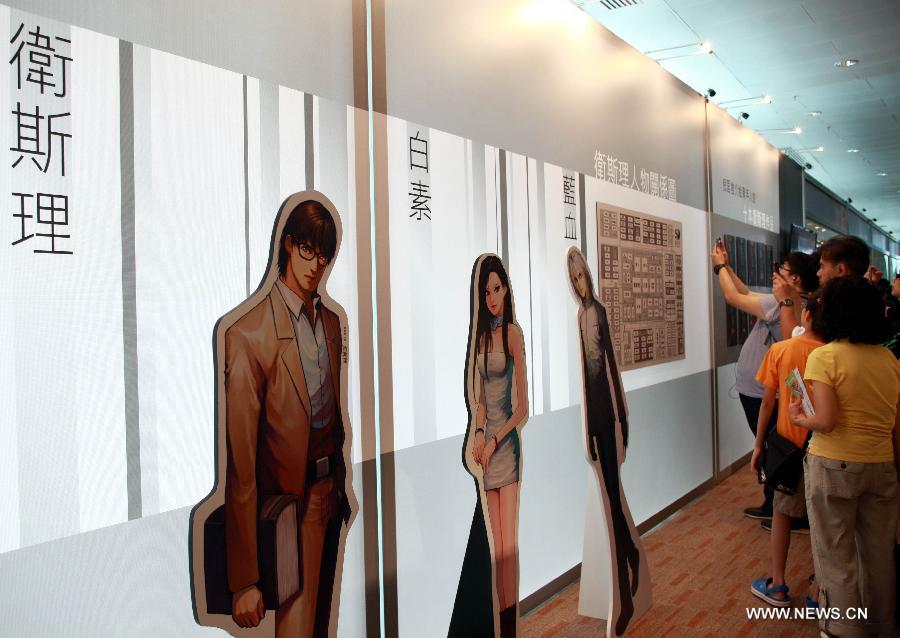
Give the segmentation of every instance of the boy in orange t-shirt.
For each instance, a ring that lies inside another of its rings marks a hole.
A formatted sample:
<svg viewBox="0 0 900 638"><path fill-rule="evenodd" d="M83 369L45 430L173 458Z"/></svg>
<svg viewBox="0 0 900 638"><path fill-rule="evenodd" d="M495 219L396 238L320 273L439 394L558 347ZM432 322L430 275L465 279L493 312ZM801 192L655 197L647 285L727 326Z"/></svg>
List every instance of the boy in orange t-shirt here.
<svg viewBox="0 0 900 638"><path fill-rule="evenodd" d="M799 448L803 448L810 431L792 424L789 414L791 392L785 380L794 368L799 369L802 378L809 353L824 344L816 330L819 315L817 295L812 295L801 313L801 323L804 329L803 334L773 344L768 351L757 374L757 379L764 387L764 395L759 414L755 445L751 461L751 470L757 475L771 413L777 400L778 410L776 427L778 434L794 443ZM772 550L772 577L756 579L751 586L752 594L774 606L783 607L791 606L785 581L785 569L790 541L791 519L806 516L805 490L801 472L795 495L789 495L776 490L773 504L773 514L771 526ZM780 393L780 401L775 397Z"/></svg>

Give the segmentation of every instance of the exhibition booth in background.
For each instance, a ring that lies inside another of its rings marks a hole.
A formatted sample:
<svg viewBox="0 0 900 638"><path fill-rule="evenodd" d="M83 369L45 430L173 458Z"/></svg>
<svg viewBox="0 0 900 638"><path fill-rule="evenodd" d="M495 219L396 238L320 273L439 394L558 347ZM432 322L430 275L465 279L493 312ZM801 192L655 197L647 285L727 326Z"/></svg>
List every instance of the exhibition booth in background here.
<svg viewBox="0 0 900 638"><path fill-rule="evenodd" d="M211 491L215 477L214 322L256 290L265 271L273 220L287 195L311 188L326 194L340 213L344 236L327 291L347 312L352 474L359 510L345 544L338 636L446 636L457 596L476 500L461 454L468 420L464 391L473 262L483 253L497 253L508 270L527 355L529 418L522 432L522 471L518 529L521 609L527 612L579 577L585 537L607 531L588 515L599 499L583 446L579 333L564 255L570 245L582 250L621 330L617 347L629 408L630 442L621 477L635 523L644 532L745 463L753 442L734 390L734 364L751 320L727 309L708 267L710 246L719 237L734 247L736 269L753 290L769 288L771 263L789 247L791 228L809 221L863 238L886 269L897 270L898 245L762 138L564 1L414 1L252 4L234 0L144 3L31 0L0 6L11 40L9 58L38 27L67 75L45 92L11 63L0 68L7 124L0 128L2 147L21 150L23 110L40 106L51 155L12 151L0 173L7 204L0 254L0 406L0 573L5 574L1 610L10 635L177 635L211 635L194 619L188 537L190 509ZM654 254L676 270L677 288L659 291L655 315L628 294L608 256L626 254L626 226L645 218L679 240L627 258L651 263L643 294L652 300Z"/></svg>

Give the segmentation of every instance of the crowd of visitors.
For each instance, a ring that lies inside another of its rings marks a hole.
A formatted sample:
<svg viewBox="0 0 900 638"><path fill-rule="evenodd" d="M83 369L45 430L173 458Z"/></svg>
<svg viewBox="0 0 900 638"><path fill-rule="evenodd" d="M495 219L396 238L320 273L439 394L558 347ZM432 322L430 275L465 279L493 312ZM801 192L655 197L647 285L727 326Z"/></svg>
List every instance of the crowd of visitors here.
<svg viewBox="0 0 900 638"><path fill-rule="evenodd" d="M878 269L869 266L869 249L860 238L840 235L825 242L815 256L790 252L773 274L772 293L751 292L734 272L723 244L717 241L710 258L726 303L758 318L740 353L736 369L736 388L755 442L750 467L764 485L763 505L744 509L745 516L762 519L764 528L771 529L771 572L751 583L751 593L773 606L784 607L792 605L785 575L791 532L809 530L814 570L804 604L836 611L817 615L822 636L891 636L895 629L896 573L895 555L900 497L900 273L889 283ZM847 611L865 608L865 619Z"/></svg>

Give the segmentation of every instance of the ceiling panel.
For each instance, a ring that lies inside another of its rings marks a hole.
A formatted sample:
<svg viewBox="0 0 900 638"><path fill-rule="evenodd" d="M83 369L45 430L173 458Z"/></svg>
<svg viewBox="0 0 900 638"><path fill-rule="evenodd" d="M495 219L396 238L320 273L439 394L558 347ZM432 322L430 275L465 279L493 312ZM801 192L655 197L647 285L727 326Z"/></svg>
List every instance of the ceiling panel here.
<svg viewBox="0 0 900 638"><path fill-rule="evenodd" d="M803 0L802 5L812 19L818 23L837 20L867 22L870 15L885 12L900 14L896 0L865 0L861 2L849 2L845 0Z"/></svg>
<svg viewBox="0 0 900 638"><path fill-rule="evenodd" d="M700 2L687 2L670 0L666 3L674 10L689 24L693 27L699 25L720 24L743 20L751 20L763 15L770 15L774 13L787 12L794 14L802 12L806 20L810 20L809 16L803 10L800 2L793 0L759 0L755 1L741 0L707 0Z"/></svg>

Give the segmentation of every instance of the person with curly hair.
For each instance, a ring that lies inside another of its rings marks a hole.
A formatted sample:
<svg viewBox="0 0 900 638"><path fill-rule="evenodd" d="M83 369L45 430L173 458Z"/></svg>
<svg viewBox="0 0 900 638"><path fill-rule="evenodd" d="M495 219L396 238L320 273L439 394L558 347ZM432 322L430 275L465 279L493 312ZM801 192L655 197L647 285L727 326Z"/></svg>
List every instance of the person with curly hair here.
<svg viewBox="0 0 900 638"><path fill-rule="evenodd" d="M820 586L818 601L821 608L838 608L842 615L822 614L819 626L828 636L891 635L894 627L895 585L894 546L900 502L900 437L898 401L900 397L900 365L889 350L881 345L890 333L878 290L862 277L839 277L828 281L820 292L822 339L828 343L809 354L804 377L811 385L814 413L806 416L797 398L791 401L790 414L793 423L813 432L803 469L816 579ZM848 619L847 609L867 608L867 620Z"/></svg>

